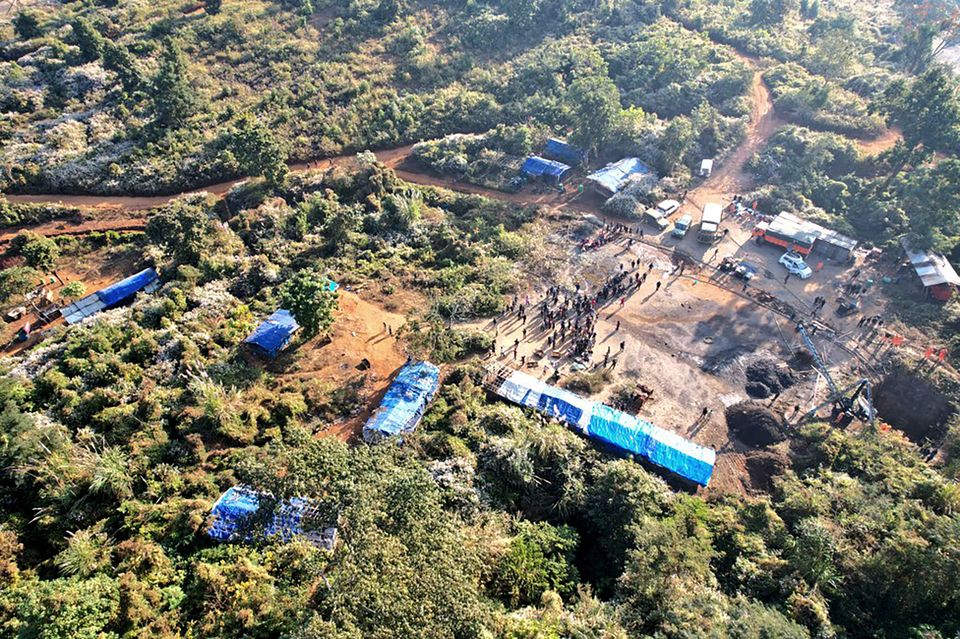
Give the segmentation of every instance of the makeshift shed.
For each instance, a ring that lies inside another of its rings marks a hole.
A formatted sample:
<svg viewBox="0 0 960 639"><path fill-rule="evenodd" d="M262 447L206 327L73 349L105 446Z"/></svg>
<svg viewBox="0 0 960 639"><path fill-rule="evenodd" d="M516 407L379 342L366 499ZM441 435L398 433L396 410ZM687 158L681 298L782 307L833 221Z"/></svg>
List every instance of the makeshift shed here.
<svg viewBox="0 0 960 639"><path fill-rule="evenodd" d="M540 179L548 183L555 185L559 185L567 174L572 168L565 164L537 156L530 156L524 163L521 168L521 173L532 179Z"/></svg>
<svg viewBox="0 0 960 639"><path fill-rule="evenodd" d="M289 343L293 336L300 328L291 312L287 310L279 309L261 323L243 342L262 355L273 358L277 356Z"/></svg>
<svg viewBox="0 0 960 639"><path fill-rule="evenodd" d="M534 377L522 372L505 369L505 374L494 392L501 397L521 406L535 409L556 419L578 429L586 434L593 403L566 390L551 386Z"/></svg>
<svg viewBox="0 0 960 639"><path fill-rule="evenodd" d="M207 532L210 537L218 542L249 541L256 536L270 537L278 536L285 541L298 534L324 549L332 550L336 539L337 528L330 526L317 525L318 512L312 501L301 498L292 498L275 505L272 512L260 512L261 502L268 496L247 487L230 487L215 503L211 512L211 524Z"/></svg>
<svg viewBox="0 0 960 639"><path fill-rule="evenodd" d="M920 281L927 295L939 301L948 301L960 284L960 277L952 265L943 255L912 249L905 237L901 242L909 261Z"/></svg>
<svg viewBox="0 0 960 639"><path fill-rule="evenodd" d="M549 138L545 145L543 154L546 158L574 166L583 164L585 157L585 153L580 149L571 145L564 141L554 138Z"/></svg>
<svg viewBox="0 0 960 639"><path fill-rule="evenodd" d="M67 306L62 310L62 314L67 324L75 324L101 311L118 307L132 300L138 292L152 293L159 288L159 276L153 268L148 268L83 298Z"/></svg>
<svg viewBox="0 0 960 639"><path fill-rule="evenodd" d="M534 377L507 367L494 367L488 370L484 385L487 390L507 400L522 406L535 409L568 425L594 440L608 445L627 453L636 455L687 480L705 486L709 483L716 460L716 451L700 446L674 433L605 405L587 400L565 390L551 386Z"/></svg>
<svg viewBox="0 0 960 639"><path fill-rule="evenodd" d="M439 385L439 368L428 362L411 362L404 366L388 389L380 405L363 427L363 438L369 443L377 443L388 438L397 437L414 430L434 396Z"/></svg>
<svg viewBox="0 0 960 639"><path fill-rule="evenodd" d="M782 212L771 221L758 224L752 234L768 243L794 250L804 255L814 254L842 261L850 259L857 244L856 240L789 213Z"/></svg>
<svg viewBox="0 0 960 639"><path fill-rule="evenodd" d="M614 163L609 164L603 168L587 176L587 180L591 183L596 191L605 197L609 197L620 191L630 180L633 176L650 175L654 174L652 169L638 158L631 157L622 159Z"/></svg>

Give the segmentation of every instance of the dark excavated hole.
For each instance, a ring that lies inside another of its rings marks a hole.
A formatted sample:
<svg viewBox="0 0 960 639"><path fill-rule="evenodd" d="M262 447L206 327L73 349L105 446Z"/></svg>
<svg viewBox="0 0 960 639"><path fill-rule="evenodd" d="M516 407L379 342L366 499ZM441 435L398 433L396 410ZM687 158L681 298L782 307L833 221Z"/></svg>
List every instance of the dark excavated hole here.
<svg viewBox="0 0 960 639"><path fill-rule="evenodd" d="M912 441L920 443L928 439L934 439L937 432L948 419L953 411L947 398L934 385L931 381L907 370L897 370L883 379L874 391L874 402L879 418L893 427L901 431Z"/></svg>

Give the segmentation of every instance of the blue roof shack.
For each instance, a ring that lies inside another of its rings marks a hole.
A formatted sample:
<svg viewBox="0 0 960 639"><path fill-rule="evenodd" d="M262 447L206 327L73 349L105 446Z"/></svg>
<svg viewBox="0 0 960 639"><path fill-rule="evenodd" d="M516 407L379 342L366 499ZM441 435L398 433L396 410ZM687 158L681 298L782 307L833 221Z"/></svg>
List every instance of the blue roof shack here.
<svg viewBox="0 0 960 639"><path fill-rule="evenodd" d="M260 513L261 501L265 495L246 487L239 486L229 488L215 503L210 514L211 524L206 533L215 541L224 542L253 540L255 531L265 537L279 536L282 540L287 541L297 534L328 550L333 548L336 536L336 527L317 525L317 510L312 501L301 498L292 498L276 505L272 513Z"/></svg>
<svg viewBox="0 0 960 639"><path fill-rule="evenodd" d="M521 173L532 179L538 178L550 184L559 185L567 174L572 168L565 164L537 156L530 156L524 163L521 168Z"/></svg>
<svg viewBox="0 0 960 639"><path fill-rule="evenodd" d="M575 166L583 164L585 160L585 153L580 149L571 145L564 141L554 138L549 138L546 143L543 154L547 158Z"/></svg>
<svg viewBox="0 0 960 639"><path fill-rule="evenodd" d="M622 159L603 168L587 176L587 180L593 184L595 190L608 198L620 191L634 175L654 175L653 170L638 158L632 157Z"/></svg>
<svg viewBox="0 0 960 639"><path fill-rule="evenodd" d="M363 429L363 439L369 443L376 443L385 439L402 435L412 431L417 426L439 385L439 368L428 362L415 362L404 366L387 391L379 407L369 419Z"/></svg>
<svg viewBox="0 0 960 639"><path fill-rule="evenodd" d="M301 328L289 310L280 309L263 321L243 342L263 355L272 358L276 357L289 343L293 335Z"/></svg>
<svg viewBox="0 0 960 639"><path fill-rule="evenodd" d="M67 324L75 324L101 311L118 307L131 301L137 293L142 292L151 293L159 288L159 276L153 268L147 268L77 301L63 308L62 314Z"/></svg>
<svg viewBox="0 0 960 639"><path fill-rule="evenodd" d="M488 376L484 386L496 395L522 406L534 409L562 422L591 439L613 447L625 453L638 456L687 480L703 486L708 485L716 459L716 452L651 423L603 404L590 401L567 391L550 385L525 373L504 367Z"/></svg>

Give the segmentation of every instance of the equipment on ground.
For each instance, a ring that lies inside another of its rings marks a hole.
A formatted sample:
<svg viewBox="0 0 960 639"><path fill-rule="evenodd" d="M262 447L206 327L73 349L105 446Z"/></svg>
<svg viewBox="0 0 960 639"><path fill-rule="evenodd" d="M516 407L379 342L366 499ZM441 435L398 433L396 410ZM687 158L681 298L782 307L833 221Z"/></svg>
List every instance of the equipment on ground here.
<svg viewBox="0 0 960 639"><path fill-rule="evenodd" d="M806 412L799 418L797 424L815 416L821 409L832 404L831 417L831 423L842 428L848 426L854 418L868 422L871 428L876 428L876 413L872 400L872 387L870 381L864 378L842 389L838 387L830 374L824 361L819 353L803 323L797 324L797 330L805 346L812 358L813 364L826 381L830 393L828 399Z"/></svg>

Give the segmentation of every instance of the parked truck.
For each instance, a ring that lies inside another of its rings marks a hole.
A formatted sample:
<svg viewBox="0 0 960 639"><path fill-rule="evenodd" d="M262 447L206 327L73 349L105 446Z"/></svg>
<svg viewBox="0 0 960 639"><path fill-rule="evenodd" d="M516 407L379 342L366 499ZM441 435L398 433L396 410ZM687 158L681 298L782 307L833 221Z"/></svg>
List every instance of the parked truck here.
<svg viewBox="0 0 960 639"><path fill-rule="evenodd" d="M712 243L716 241L720 238L720 225L722 218L722 205L714 203L707 203L703 209L699 228L697 234L697 240L704 243Z"/></svg>

